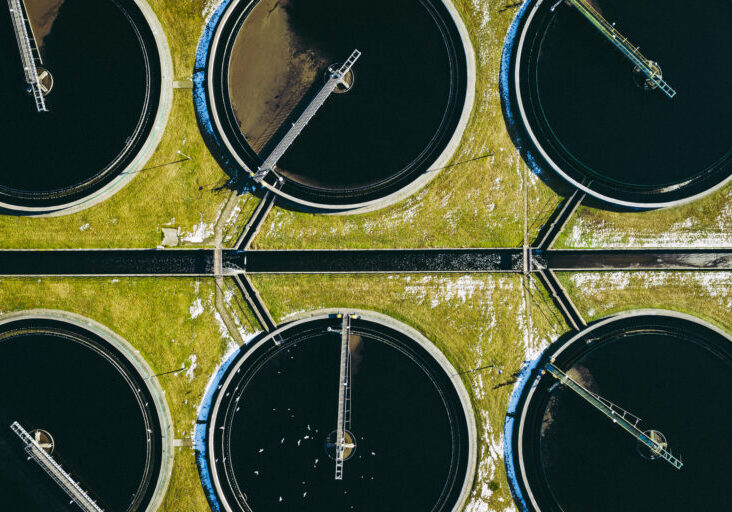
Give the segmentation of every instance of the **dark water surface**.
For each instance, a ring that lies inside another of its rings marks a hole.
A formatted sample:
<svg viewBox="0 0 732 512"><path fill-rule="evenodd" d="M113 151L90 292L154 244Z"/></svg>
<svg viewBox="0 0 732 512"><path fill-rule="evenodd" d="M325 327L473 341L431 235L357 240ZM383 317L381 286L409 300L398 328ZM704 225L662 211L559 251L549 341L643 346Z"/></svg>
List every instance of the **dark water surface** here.
<svg viewBox="0 0 732 512"><path fill-rule="evenodd" d="M703 327L677 321L648 320L625 322L625 329L614 328L591 334L589 346L583 341L557 364L589 389L641 418L641 429L657 429L665 435L670 452L683 460L684 466L679 471L663 460L648 460L640 456L635 439L574 393L561 386L552 387L556 381L548 375L543 379L531 414L537 421L528 432L529 453L535 453L536 459L525 461L531 475L530 481L543 511L583 512L588 511L656 511L725 510L729 508L728 479L732 471L732 413L728 406L732 397L732 347L727 339Z"/></svg>
<svg viewBox="0 0 732 512"><path fill-rule="evenodd" d="M424 0L377 0L368 2L351 0L290 0L283 2L263 0L246 14L233 45L232 68L228 75L232 117L238 141L249 152L255 169L283 133L274 134L273 129L289 125L286 114L296 115L324 82L324 74L329 64L344 61L356 47L363 54L354 67L356 84L346 94L332 94L277 166L288 179L291 191L315 200L366 199L403 186L432 164L452 135L461 112L465 89L465 57L455 25L441 2ZM293 66L307 67L307 80L292 70ZM257 80L262 66L272 68L262 80ZM267 105L253 109L249 102ZM261 36L251 36L261 30Z"/></svg>
<svg viewBox="0 0 732 512"><path fill-rule="evenodd" d="M78 198L108 183L127 164L144 138L151 122L149 112L155 110L159 88L159 66L151 33L138 9L131 0L67 0L62 3L43 43L42 54L44 65L53 75L55 85L46 100L50 112L38 113L31 95L27 93L20 57L8 9L0 9L0 37L5 73L0 88L6 126L0 144L4 157L0 172L0 201L27 205L57 204Z"/></svg>
<svg viewBox="0 0 732 512"><path fill-rule="evenodd" d="M123 250L88 250L46 251L42 250L18 251L5 250L0 252L0 275L110 275L114 276L125 275L190 275L211 274L214 270L214 251L202 249L182 250Z"/></svg>
<svg viewBox="0 0 732 512"><path fill-rule="evenodd" d="M451 510L465 477L465 420L455 409L456 394L443 375L418 347L406 345L388 329L354 320L354 334L351 339L353 372L352 385L352 430L358 442L354 456L345 462L343 481L334 480L335 463L325 452L325 438L337 425L340 334L323 332L326 325L338 326L339 320L312 322L291 336L282 349L264 349L239 371L233 385L224 390L225 420L221 411L215 427L224 426L226 431L222 439L225 452L214 455L221 461L226 456L229 465L224 474L236 482L254 511L284 510L313 511L413 511ZM231 486L226 497L231 499Z"/></svg>
<svg viewBox="0 0 732 512"><path fill-rule="evenodd" d="M530 125L550 155L564 171L577 180L593 180L603 192L615 197L631 194L691 195L726 178L732 169L732 101L729 92L732 88L732 4L727 0L692 1L688 0L594 0L599 11L648 58L660 63L665 80L679 93L671 100L660 91L646 91L635 83L632 63L573 7L562 3L552 15L548 9L554 2L544 1L532 24L522 58L521 85ZM683 188L689 192L673 192Z"/></svg>
<svg viewBox="0 0 732 512"><path fill-rule="evenodd" d="M2 326L0 336L0 485L3 492L2 509L12 511L77 511L61 489L34 461L28 461L21 441L9 427L16 420L28 431L38 428L48 431L55 440L54 457L106 511L126 511L133 505L143 510L155 485L160 461L160 445L155 437L149 444L144 417L152 422L153 436L159 436L157 417L149 407L143 410L130 384L110 361L98 352L103 346L96 337L68 324L37 320L17 322ZM133 385L142 389L139 393L142 403L151 402L139 377L133 376ZM112 354L116 364L131 370L117 355Z"/></svg>

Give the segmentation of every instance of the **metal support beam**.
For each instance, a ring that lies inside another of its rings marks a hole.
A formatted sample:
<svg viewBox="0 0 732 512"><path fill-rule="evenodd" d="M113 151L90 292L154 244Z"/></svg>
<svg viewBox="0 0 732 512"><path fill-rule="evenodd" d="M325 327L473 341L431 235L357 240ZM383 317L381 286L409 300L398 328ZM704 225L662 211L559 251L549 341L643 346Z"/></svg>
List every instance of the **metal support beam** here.
<svg viewBox="0 0 732 512"><path fill-rule="evenodd" d="M534 243L534 247L538 249L545 250L549 250L557 238L587 195L579 189L575 189L575 191L567 198L562 203L554 212L548 223L543 227Z"/></svg>
<svg viewBox="0 0 732 512"><path fill-rule="evenodd" d="M346 449L352 448L354 444L347 442L346 435L351 423L351 364L350 347L351 321L352 315L348 314L344 314L342 318L340 358L339 391L337 424L335 444L335 480L342 480Z"/></svg>
<svg viewBox="0 0 732 512"><path fill-rule="evenodd" d="M554 365L552 360L544 366L544 370L552 375L563 385L573 391L595 408L601 412L616 424L629 433L645 446L655 455L661 457L677 469L682 469L683 463L675 457L661 444L638 427L641 420L618 406L587 389L560 369Z"/></svg>
<svg viewBox="0 0 732 512"><path fill-rule="evenodd" d="M631 43L586 0L566 0L573 6L618 49L635 65L636 70L644 74L651 83L670 98L675 96L676 92L663 78L660 66L655 62L645 57L640 53L640 49ZM553 10L558 4L552 7Z"/></svg>
<svg viewBox="0 0 732 512"><path fill-rule="evenodd" d="M28 20L22 0L8 0L8 4L20 55L26 81L34 98L38 112L48 112L45 102L44 91L38 67L42 64L41 56Z"/></svg>
<svg viewBox="0 0 732 512"><path fill-rule="evenodd" d="M251 244L259 229L267 216L273 207L277 197L275 193L268 189L258 205L237 241L235 247L238 250L247 250Z"/></svg>
<svg viewBox="0 0 732 512"><path fill-rule="evenodd" d="M15 432L25 445L25 451L66 493L80 508L86 512L103 512L103 510L79 485L72 477L72 476L61 467L48 452L46 452L30 434L16 421L11 424L10 428Z"/></svg>
<svg viewBox="0 0 732 512"><path fill-rule="evenodd" d="M315 115L361 55L360 50L354 50L344 64L338 69L332 72L327 81L292 125L288 131L259 167L256 173L250 173L255 182L261 182L266 176L270 172L274 169L277 163L282 157L309 122ZM283 181L280 177L279 181Z"/></svg>
<svg viewBox="0 0 732 512"><path fill-rule="evenodd" d="M550 269L543 269L538 271L538 275L540 280L550 294L553 301L563 315L568 325L573 329L578 331L586 327L586 323L579 311L574 304L559 281L554 272Z"/></svg>

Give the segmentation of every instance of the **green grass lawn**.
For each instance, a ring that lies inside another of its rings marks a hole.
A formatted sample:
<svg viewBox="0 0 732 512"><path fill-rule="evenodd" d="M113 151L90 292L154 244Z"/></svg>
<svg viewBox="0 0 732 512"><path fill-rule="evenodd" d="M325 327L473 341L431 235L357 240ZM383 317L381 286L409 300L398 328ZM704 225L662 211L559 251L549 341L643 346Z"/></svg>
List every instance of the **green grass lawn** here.
<svg viewBox="0 0 732 512"><path fill-rule="evenodd" d="M184 371L159 377L173 417L175 438L191 438L200 402L209 379L227 351L231 350L233 341L222 330L214 312L214 280L130 278L72 278L44 279L12 278L0 280L0 309L3 313L35 308L59 309L80 314L100 322L123 337L137 349L156 373L185 368ZM162 511L201 511L208 510L190 448L176 448L176 456L172 479ZM253 330L247 324L244 329Z"/></svg>
<svg viewBox="0 0 732 512"><path fill-rule="evenodd" d="M588 322L622 311L643 308L655 308L675 310L705 319L732 333L732 274L728 272L657 272L604 272L558 273L559 278L565 287L568 293Z"/></svg>
<svg viewBox="0 0 732 512"><path fill-rule="evenodd" d="M644 246L651 247L729 247L732 243L732 185L728 185L722 189L694 202L677 207L643 212L621 213L585 207L580 208L557 241L556 246L560 248L587 248Z"/></svg>
<svg viewBox="0 0 732 512"><path fill-rule="evenodd" d="M527 355L534 353L556 336L555 327L547 324L538 313L532 325L532 336L527 331L527 308L522 298L522 277L514 275L398 275L346 276L254 276L253 280L277 322L290 319L300 312L323 308L357 308L377 311L393 317L417 329L442 350L462 377L473 401L479 438L478 468L468 510L505 510L513 505L505 474L502 446L503 424L508 401L513 388L514 377ZM492 364L497 366L479 371L470 371Z"/></svg>

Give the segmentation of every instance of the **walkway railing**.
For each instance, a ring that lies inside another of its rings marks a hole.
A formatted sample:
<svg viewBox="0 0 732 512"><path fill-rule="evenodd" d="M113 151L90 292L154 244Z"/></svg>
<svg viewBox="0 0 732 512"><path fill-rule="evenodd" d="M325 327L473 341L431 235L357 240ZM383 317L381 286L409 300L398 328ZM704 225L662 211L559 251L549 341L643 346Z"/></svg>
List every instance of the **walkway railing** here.
<svg viewBox="0 0 732 512"><path fill-rule="evenodd" d="M42 64L41 58L32 31L29 30L29 23L21 0L8 0L8 4L23 67L26 81L30 88L35 101L38 112L47 112L41 81L37 66Z"/></svg>
<svg viewBox="0 0 732 512"><path fill-rule="evenodd" d="M358 50L354 50L344 64L337 70L332 72L325 84L315 96L293 124L289 130L272 151L266 158L256 173L252 173L253 179L257 182L261 182L268 173L273 170L275 166L309 122L314 116L337 86L348 72L362 53Z"/></svg>
<svg viewBox="0 0 732 512"><path fill-rule="evenodd" d="M99 507L96 503L60 465L53 459L17 421L11 424L11 428L25 444L25 450L28 455L43 468L48 475L59 485L76 504L86 512L103 512L103 509Z"/></svg>
<svg viewBox="0 0 732 512"><path fill-rule="evenodd" d="M345 459L346 441L346 430L350 427L351 411L351 394L350 375L351 371L350 350L349 344L351 327L351 315L344 313L341 331L340 368L338 413L335 446L335 480L342 480L343 476L343 467Z"/></svg>
<svg viewBox="0 0 732 512"><path fill-rule="evenodd" d="M676 91L662 78L662 74L659 65L641 55L639 47L635 46L585 0L566 0L572 5L584 16L615 46L655 85L671 99L676 95Z"/></svg>
<svg viewBox="0 0 732 512"><path fill-rule="evenodd" d="M551 362L545 365L544 369L558 380L561 384L565 385L623 429L629 433L645 446L654 454L661 457L677 469L681 469L684 465L680 460L672 455L665 447L639 428L640 418L632 414L584 387L578 382L565 373Z"/></svg>

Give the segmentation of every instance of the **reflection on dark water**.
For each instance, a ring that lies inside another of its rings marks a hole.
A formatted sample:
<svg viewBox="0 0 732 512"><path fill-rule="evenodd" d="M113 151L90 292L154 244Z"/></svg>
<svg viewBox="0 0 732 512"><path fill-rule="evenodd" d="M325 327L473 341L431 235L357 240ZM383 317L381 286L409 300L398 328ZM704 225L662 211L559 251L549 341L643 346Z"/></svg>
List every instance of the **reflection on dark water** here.
<svg viewBox="0 0 732 512"><path fill-rule="evenodd" d="M561 386L556 386L544 403L542 434L539 443L543 477L552 498L542 502L542 511L560 510L564 512L605 511L660 511L719 510L728 509L728 497L724 491L732 468L732 414L727 406L732 388L732 364L728 348L721 350L709 340L718 336L704 329L687 328L687 332L656 327L592 342L587 351L574 360L574 365L583 368L588 379L580 379L591 390L641 418L642 429L656 429L665 434L670 452L683 460L684 467L679 471L663 460L650 461L639 455L636 440L574 393Z"/></svg>
<svg viewBox="0 0 732 512"><path fill-rule="evenodd" d="M0 335L0 485L3 492L3 510L38 512L78 510L39 465L27 459L21 440L8 427L16 420L27 430L41 428L50 432L55 441L54 458L108 511L125 511L138 496L144 501L154 486L160 456L154 453L150 468L153 483L143 485L143 475L149 450L155 450L159 443L148 444L141 408L128 383L111 363L86 344L91 339L74 332L48 331L47 322L34 321L13 324L13 329ZM145 387L139 381L135 386Z"/></svg>
<svg viewBox="0 0 732 512"><path fill-rule="evenodd" d="M635 84L632 64L573 7L563 4L539 24L548 26L545 34L537 36L527 60L532 67L524 77L523 93L533 104L529 111L532 124L560 166L571 168L603 182L643 187L679 184L718 170L726 162L729 175L729 160L732 155L732 103L729 92L732 87L732 69L729 50L732 46L732 4L726 0L706 0L702 6L683 0L597 0L597 4L605 17L649 58L660 63L664 77L678 93L672 100L659 91L646 91Z"/></svg>
<svg viewBox="0 0 732 512"><path fill-rule="evenodd" d="M416 0L379 0L368 2L333 0L284 1L262 0L244 23L233 53L230 88L237 116L248 143L263 155L261 137L272 137L270 124L285 121L280 110L292 111L296 103L288 96L307 97L307 87L316 84L310 95L323 83L323 74L329 64L343 61L356 48L363 52L355 67L355 86L346 94L332 94L280 162L279 166L286 176L303 185L328 189L351 190L390 180L415 166L424 168L432 163L441 150L460 111L456 95L464 64L458 63L451 32L443 24L452 22L442 6ZM258 66L268 67L266 83L262 82ZM248 102L266 105L255 109ZM302 66L303 70L292 71L293 66Z"/></svg>
<svg viewBox="0 0 732 512"><path fill-rule="evenodd" d="M65 0L24 0L27 16L31 24L33 32L37 45L43 50L45 38L51 31L61 6Z"/></svg>
<svg viewBox="0 0 732 512"><path fill-rule="evenodd" d="M70 0L61 4L49 34L45 37L42 53L44 65L54 76L54 88L47 97L48 113L37 113L32 98L27 92L19 54L8 9L0 9L0 40L6 74L0 84L6 126L13 128L3 131L2 145L4 160L0 174L0 193L13 195L12 188L29 194L56 191L56 195L69 195L75 191L69 189L94 178L102 180L102 171L116 159L134 133L142 114L146 95L146 67L141 44L123 8L130 9L130 2L124 1L117 3L110 0ZM140 17L133 4L128 14Z"/></svg>
<svg viewBox="0 0 732 512"><path fill-rule="evenodd" d="M337 425L340 337L338 333L312 332L259 360L261 365L253 376L246 367L236 379L247 386L226 393L225 406L230 417L230 448L224 456L229 457L235 479L253 510L344 511L451 510L462 483L464 460L457 463L451 445L462 434L464 419L451 426L446 404L428 374L400 349L382 341L373 332L358 330L363 336L353 336L352 430L357 440L357 448L352 458L345 462L343 481L334 480L335 463L325 452L325 438ZM454 392L447 391L446 400L455 400ZM458 484L451 488L454 477Z"/></svg>

